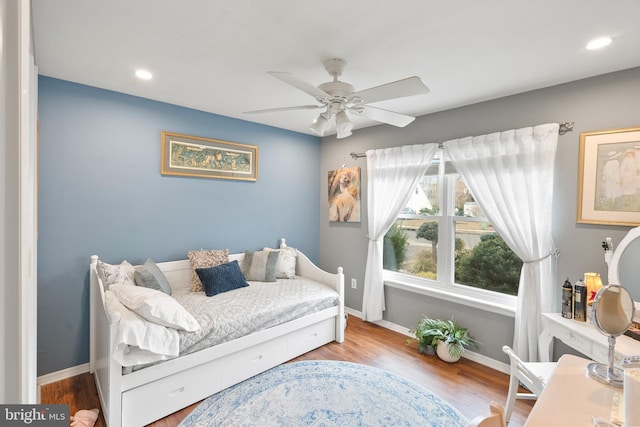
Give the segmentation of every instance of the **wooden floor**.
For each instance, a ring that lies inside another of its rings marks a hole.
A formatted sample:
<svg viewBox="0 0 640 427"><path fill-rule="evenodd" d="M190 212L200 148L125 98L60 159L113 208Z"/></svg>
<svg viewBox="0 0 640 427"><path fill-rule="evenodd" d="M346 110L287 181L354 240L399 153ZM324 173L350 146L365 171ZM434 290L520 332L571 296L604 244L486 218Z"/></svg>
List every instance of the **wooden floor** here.
<svg viewBox="0 0 640 427"><path fill-rule="evenodd" d="M490 401L496 401L504 405L509 379L507 375L466 359L453 364L440 361L436 356L428 356L418 353L416 344L406 345L407 337L401 334L354 317L350 315L346 332L345 342L341 344L331 343L293 360L339 360L359 363L376 367L401 375L435 393L448 402L469 419L481 414L488 414ZM88 373L41 387L41 402L51 404L69 404L71 416L79 409L99 408L99 402L92 376ZM517 400L509 427L517 427L522 426L533 405L532 401ZM175 427L196 407L197 403L149 425L155 427ZM104 427L105 423L101 413L96 426Z"/></svg>

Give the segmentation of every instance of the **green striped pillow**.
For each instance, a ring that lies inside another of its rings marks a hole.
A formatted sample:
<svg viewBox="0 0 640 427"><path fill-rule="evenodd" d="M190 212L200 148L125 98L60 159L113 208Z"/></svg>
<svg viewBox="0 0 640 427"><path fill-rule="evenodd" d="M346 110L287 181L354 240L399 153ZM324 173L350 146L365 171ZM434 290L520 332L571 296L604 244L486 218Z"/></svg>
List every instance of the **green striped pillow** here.
<svg viewBox="0 0 640 427"><path fill-rule="evenodd" d="M251 281L276 282L276 265L278 260L279 252L254 251L256 252L246 251L242 265L242 271L246 280Z"/></svg>

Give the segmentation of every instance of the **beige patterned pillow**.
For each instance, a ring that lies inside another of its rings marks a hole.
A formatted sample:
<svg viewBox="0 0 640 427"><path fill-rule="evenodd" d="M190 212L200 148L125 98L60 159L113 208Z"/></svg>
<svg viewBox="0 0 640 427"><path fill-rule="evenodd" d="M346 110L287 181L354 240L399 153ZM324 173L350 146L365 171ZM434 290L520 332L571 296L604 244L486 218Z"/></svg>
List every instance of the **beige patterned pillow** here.
<svg viewBox="0 0 640 427"><path fill-rule="evenodd" d="M196 272L196 268L207 268L212 267L229 262L228 253L228 249L222 250L211 250L189 251L188 256L191 268L191 291L195 292L204 291L203 286Z"/></svg>

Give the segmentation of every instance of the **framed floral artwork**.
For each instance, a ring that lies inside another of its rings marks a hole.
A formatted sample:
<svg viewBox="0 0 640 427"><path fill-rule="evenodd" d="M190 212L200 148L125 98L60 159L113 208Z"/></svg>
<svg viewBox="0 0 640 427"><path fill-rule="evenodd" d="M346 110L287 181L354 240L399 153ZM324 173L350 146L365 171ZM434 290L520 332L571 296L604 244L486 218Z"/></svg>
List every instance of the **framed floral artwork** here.
<svg viewBox="0 0 640 427"><path fill-rule="evenodd" d="M171 175L253 181L257 181L258 165L258 147L251 145L193 136L179 134L162 131L161 170L161 175Z"/></svg>

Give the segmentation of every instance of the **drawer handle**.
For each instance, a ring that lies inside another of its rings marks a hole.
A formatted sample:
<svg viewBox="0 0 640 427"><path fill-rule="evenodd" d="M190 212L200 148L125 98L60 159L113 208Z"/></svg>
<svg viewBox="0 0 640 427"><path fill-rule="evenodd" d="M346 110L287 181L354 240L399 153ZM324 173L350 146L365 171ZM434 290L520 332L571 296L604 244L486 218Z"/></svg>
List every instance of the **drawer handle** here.
<svg viewBox="0 0 640 427"><path fill-rule="evenodd" d="M184 387L180 387L180 388L174 390L169 393L169 397L173 397L183 392L184 392Z"/></svg>
<svg viewBox="0 0 640 427"><path fill-rule="evenodd" d="M308 337L312 339L317 337L319 335L316 333L314 333L310 335L310 336Z"/></svg>
<svg viewBox="0 0 640 427"><path fill-rule="evenodd" d="M259 355L255 357L252 359L252 363L253 361L254 363L262 360L263 359L263 355Z"/></svg>

